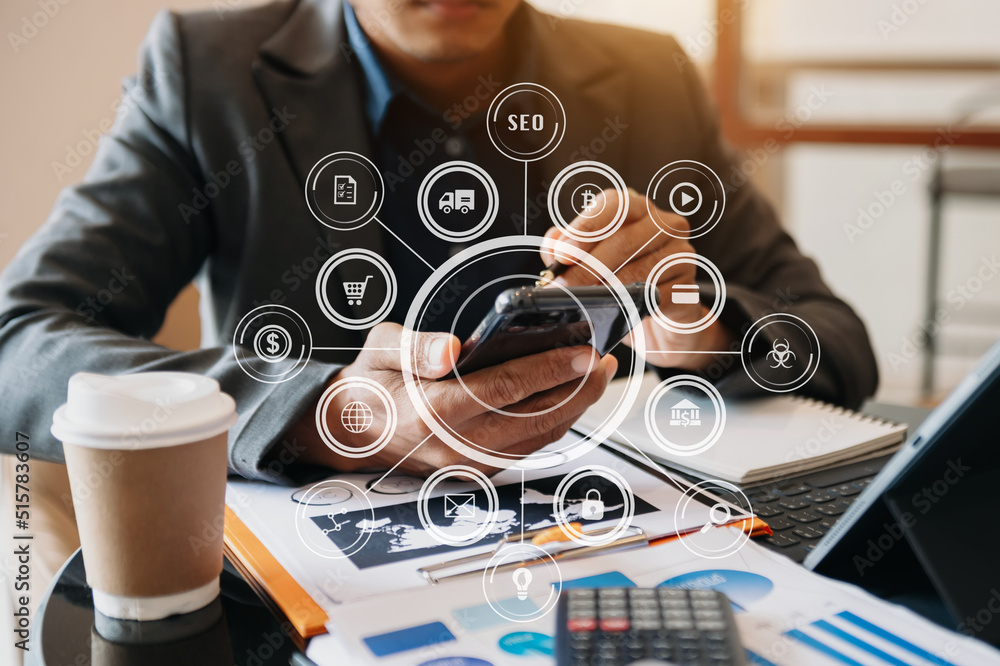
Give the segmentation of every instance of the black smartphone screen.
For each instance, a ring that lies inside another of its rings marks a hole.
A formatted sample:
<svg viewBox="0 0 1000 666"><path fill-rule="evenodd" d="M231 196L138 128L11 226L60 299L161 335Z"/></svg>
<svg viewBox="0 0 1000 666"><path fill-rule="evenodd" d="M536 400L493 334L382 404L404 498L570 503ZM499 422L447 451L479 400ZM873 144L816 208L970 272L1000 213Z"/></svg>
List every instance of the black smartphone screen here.
<svg viewBox="0 0 1000 666"><path fill-rule="evenodd" d="M639 314L639 320L632 321L617 295L609 288L602 286L566 288L521 287L504 291L497 297L493 308L463 345L456 369L463 374L502 363L506 361L562 347L590 345L603 356L609 352L648 314L644 293L646 284L636 283L625 287Z"/></svg>

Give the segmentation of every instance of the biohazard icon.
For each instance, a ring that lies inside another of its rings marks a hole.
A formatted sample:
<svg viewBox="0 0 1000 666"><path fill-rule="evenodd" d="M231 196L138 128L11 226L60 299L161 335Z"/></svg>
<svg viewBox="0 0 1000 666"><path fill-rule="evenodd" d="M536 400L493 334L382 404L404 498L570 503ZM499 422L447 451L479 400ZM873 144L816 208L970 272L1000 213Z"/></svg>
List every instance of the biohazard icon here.
<svg viewBox="0 0 1000 666"><path fill-rule="evenodd" d="M770 366L773 370L780 367L788 369L792 366L785 364L796 359L795 353L790 350L790 346L786 338L781 341L774 339L771 350L766 356L766 360L775 362Z"/></svg>

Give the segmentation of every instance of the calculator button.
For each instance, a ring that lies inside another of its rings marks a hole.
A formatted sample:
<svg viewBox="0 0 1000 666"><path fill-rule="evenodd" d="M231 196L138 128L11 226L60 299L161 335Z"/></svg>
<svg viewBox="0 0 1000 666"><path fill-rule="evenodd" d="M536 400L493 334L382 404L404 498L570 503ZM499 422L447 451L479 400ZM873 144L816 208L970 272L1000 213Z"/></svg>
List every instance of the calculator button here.
<svg viewBox="0 0 1000 666"><path fill-rule="evenodd" d="M687 595L686 591L682 589L672 588L659 588L658 593L661 599L686 599Z"/></svg>
<svg viewBox="0 0 1000 666"><path fill-rule="evenodd" d="M598 595L601 600L608 598L617 598L624 599L626 595L625 589L613 588L602 588L597 591Z"/></svg>
<svg viewBox="0 0 1000 666"><path fill-rule="evenodd" d="M629 589L629 596L633 599L651 599L656 597L656 591L652 589Z"/></svg>
<svg viewBox="0 0 1000 666"><path fill-rule="evenodd" d="M622 609L626 608L626 602L624 599L608 598L600 598L599 604L601 609Z"/></svg>
<svg viewBox="0 0 1000 666"><path fill-rule="evenodd" d="M723 616L722 612L718 610L700 609L696 609L693 614L696 620L722 620Z"/></svg>
<svg viewBox="0 0 1000 666"><path fill-rule="evenodd" d="M672 619L674 620L665 619L664 624L667 628L676 631L690 630L694 628L694 623L690 620Z"/></svg>
<svg viewBox="0 0 1000 666"><path fill-rule="evenodd" d="M616 609L602 609L598 615L602 618L624 618L629 616L625 608Z"/></svg>
<svg viewBox="0 0 1000 666"><path fill-rule="evenodd" d="M568 619L566 625L569 631L574 632L592 632L597 630L598 624L597 619L592 617L590 618L572 618Z"/></svg>
<svg viewBox="0 0 1000 666"><path fill-rule="evenodd" d="M621 632L628 631L630 627L630 622L628 618L624 617L613 617L607 618L603 617L600 621L600 630L607 632Z"/></svg>
<svg viewBox="0 0 1000 666"><path fill-rule="evenodd" d="M595 590L591 589L574 589L568 591L569 598L570 600L585 599L593 599L595 596Z"/></svg>
<svg viewBox="0 0 1000 666"><path fill-rule="evenodd" d="M703 631L714 630L723 631L726 627L725 623L721 620L705 620L697 621L696 625L698 629Z"/></svg>
<svg viewBox="0 0 1000 666"><path fill-rule="evenodd" d="M719 603L717 599L697 598L691 600L691 607L696 609L699 608L707 608L714 609L719 608Z"/></svg>
<svg viewBox="0 0 1000 666"><path fill-rule="evenodd" d="M685 609L689 607L688 601L681 599L661 599L660 604L664 610Z"/></svg>
<svg viewBox="0 0 1000 666"><path fill-rule="evenodd" d="M690 590L690 597L693 599L718 599L718 593L713 590Z"/></svg>
<svg viewBox="0 0 1000 666"><path fill-rule="evenodd" d="M661 622L659 618L651 619L645 619L637 617L633 618L632 625L634 629L646 631L653 631L658 630L661 626Z"/></svg>

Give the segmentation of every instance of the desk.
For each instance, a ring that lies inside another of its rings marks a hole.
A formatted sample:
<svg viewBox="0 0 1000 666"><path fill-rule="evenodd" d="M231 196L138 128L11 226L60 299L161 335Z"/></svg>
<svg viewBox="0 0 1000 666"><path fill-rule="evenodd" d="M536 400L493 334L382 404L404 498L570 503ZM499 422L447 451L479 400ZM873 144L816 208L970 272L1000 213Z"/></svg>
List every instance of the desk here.
<svg viewBox="0 0 1000 666"><path fill-rule="evenodd" d="M272 615L263 605L243 578L227 564L221 578L221 617L205 630L193 637L155 646L124 646L107 643L94 630L94 613L91 589L86 583L82 552L78 549L57 574L38 611L31 649L26 655L25 666L61 666L72 664L157 666L161 665L212 666L222 663L252 664L256 666L287 666L297 649Z"/></svg>

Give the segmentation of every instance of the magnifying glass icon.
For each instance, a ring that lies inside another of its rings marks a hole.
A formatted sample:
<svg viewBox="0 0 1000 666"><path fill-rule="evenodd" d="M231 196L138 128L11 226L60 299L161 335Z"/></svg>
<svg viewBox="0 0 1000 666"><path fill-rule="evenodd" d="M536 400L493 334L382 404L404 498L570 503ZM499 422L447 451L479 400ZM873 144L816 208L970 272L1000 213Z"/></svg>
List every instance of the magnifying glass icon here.
<svg viewBox="0 0 1000 666"><path fill-rule="evenodd" d="M732 518L732 514L729 506L720 502L711 507L709 517L709 522L704 525L700 530L700 533L705 533L712 527L717 525L720 526L730 522ZM717 516L717 511L723 514L722 519Z"/></svg>

